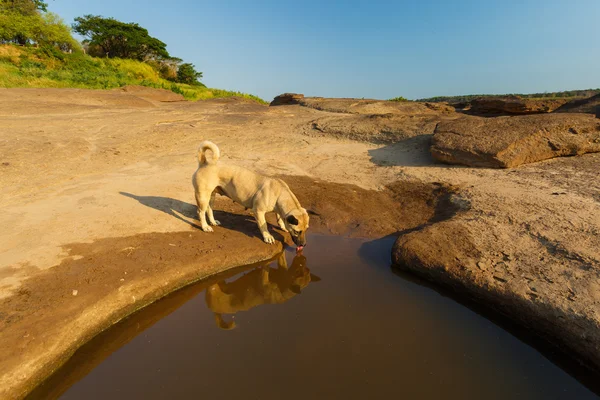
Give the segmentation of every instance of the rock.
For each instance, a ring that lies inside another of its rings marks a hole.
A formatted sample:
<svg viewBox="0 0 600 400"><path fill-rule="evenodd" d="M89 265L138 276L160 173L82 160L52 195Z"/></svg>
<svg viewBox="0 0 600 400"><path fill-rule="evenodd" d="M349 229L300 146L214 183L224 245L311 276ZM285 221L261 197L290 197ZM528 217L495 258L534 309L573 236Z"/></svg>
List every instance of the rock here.
<svg viewBox="0 0 600 400"><path fill-rule="evenodd" d="M338 137L375 143L395 143L402 140L424 134L432 134L437 124L441 120L440 116L429 114L412 115L378 114L371 115L357 114L352 115L327 116L311 121L308 125L308 134L327 134Z"/></svg>
<svg viewBox="0 0 600 400"><path fill-rule="evenodd" d="M334 136L376 143L393 143L420 135L432 134L438 122L458 118L462 115L455 112L454 108L444 103L421 103L408 101L403 102L357 99L331 98L314 98L302 98L298 104L307 107L336 114L338 115L325 115L309 122L305 133L312 134L329 134Z"/></svg>
<svg viewBox="0 0 600 400"><path fill-rule="evenodd" d="M478 167L507 168L561 156L571 156L600 151L600 121L592 116L583 114L554 114L491 118L467 117L439 123L435 130L430 150L434 158L445 163L456 164Z"/></svg>
<svg viewBox="0 0 600 400"><path fill-rule="evenodd" d="M439 115L440 113L449 114L455 114L454 108L443 104L437 105L433 103L425 103L409 101L400 102L370 99L336 98L309 97L299 100L299 105L323 111L338 113L361 114L396 114L407 115L430 114Z"/></svg>
<svg viewBox="0 0 600 400"><path fill-rule="evenodd" d="M455 112L456 108L450 105L446 102L427 102L423 103L425 107L438 112L450 114Z"/></svg>
<svg viewBox="0 0 600 400"><path fill-rule="evenodd" d="M600 94L595 95L587 98L581 99L576 99L569 102L556 109L554 112L581 113L595 114L597 118L600 118Z"/></svg>
<svg viewBox="0 0 600 400"><path fill-rule="evenodd" d="M600 252L591 247L583 248L580 243L590 239L590 245L600 249L600 237L590 237L583 232L575 232L575 228L563 234L573 239L564 239L559 236L568 224L560 210L562 206L538 200L534 208L526 208L519 197L520 191L506 193L504 198L485 201L485 197L480 197L476 209L458 213L448 219L432 224L426 224L399 237L393 248L392 259L395 266L414 273L494 311L502 314L554 345L564 353L593 369L600 371L600 283ZM519 263L512 264L510 270L498 264L491 269L485 260L492 258L502 249L508 247L519 254ZM532 215L544 215L540 223L512 224L507 216L516 217L522 221L529 217L531 221L538 219ZM497 217L490 216L484 210L495 209ZM589 229L598 229L599 225L595 224Z"/></svg>
<svg viewBox="0 0 600 400"><path fill-rule="evenodd" d="M510 96L505 98L499 98L491 97L475 99L470 102L469 114L476 115L517 115L543 113L547 113L553 111L567 102L567 99L524 99L517 96Z"/></svg>
<svg viewBox="0 0 600 400"><path fill-rule="evenodd" d="M270 106L289 105L298 104L300 100L304 98L304 94L289 93L286 93L276 96L270 104Z"/></svg>

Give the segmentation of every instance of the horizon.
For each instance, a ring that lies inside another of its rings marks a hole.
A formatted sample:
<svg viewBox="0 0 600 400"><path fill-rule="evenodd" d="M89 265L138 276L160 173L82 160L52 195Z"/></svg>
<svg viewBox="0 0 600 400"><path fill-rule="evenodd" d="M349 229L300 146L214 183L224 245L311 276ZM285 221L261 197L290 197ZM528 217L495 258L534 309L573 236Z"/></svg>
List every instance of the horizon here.
<svg viewBox="0 0 600 400"><path fill-rule="evenodd" d="M169 53L195 65L203 74L202 82L211 87L254 94L268 101L286 91L310 96L388 99L400 96L413 100L439 96L454 96L480 94L538 93L598 88L600 77L597 66L600 62L600 47L595 30L595 21L600 12L600 2L583 0L573 7L559 1L491 2L484 4L472 1L451 5L438 0L419 4L378 2L367 5L360 2L333 2L323 5L312 0L301 3L265 1L258 5L237 1L227 4L199 3L188 0L172 2L178 6L161 7L158 2L133 0L127 3L107 0L100 4L89 0L57 0L48 2L48 11L56 13L70 26L75 17L91 14L114 18L124 22L134 22L147 29L151 35L166 43Z"/></svg>

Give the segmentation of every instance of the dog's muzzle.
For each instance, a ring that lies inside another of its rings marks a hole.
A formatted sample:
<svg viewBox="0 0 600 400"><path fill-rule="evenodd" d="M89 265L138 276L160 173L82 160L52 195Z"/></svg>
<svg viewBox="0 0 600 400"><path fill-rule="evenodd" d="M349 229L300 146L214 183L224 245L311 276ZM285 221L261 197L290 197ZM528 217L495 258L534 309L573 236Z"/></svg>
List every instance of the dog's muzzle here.
<svg viewBox="0 0 600 400"><path fill-rule="evenodd" d="M295 245L299 247L304 247L308 244L306 244L306 240L304 238L296 237L292 236L292 239Z"/></svg>

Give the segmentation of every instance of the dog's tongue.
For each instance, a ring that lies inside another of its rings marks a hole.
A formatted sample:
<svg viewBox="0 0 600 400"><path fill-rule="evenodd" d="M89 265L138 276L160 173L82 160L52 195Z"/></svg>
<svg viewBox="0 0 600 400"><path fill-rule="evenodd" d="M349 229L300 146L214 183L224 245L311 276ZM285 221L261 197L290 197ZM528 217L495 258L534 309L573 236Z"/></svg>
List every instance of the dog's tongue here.
<svg viewBox="0 0 600 400"><path fill-rule="evenodd" d="M297 253L303 251L301 250L305 247L303 246L297 246L296 251Z"/></svg>

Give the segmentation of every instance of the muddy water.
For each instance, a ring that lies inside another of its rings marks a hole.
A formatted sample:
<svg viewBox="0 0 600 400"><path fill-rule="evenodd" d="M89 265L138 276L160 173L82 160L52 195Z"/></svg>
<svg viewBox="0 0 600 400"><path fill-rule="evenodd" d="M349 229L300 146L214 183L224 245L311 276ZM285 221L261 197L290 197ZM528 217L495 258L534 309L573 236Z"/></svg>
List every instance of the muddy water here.
<svg viewBox="0 0 600 400"><path fill-rule="evenodd" d="M389 257L392 240L384 239L372 242L328 236L312 236L301 258L289 249L284 256L268 264L244 268L183 290L133 316L82 348L65 367L32 394L31 398L96 399L234 398L265 399L345 398L496 399L579 399L598 398L595 394L536 350L496 324L451 299L392 270Z"/></svg>

